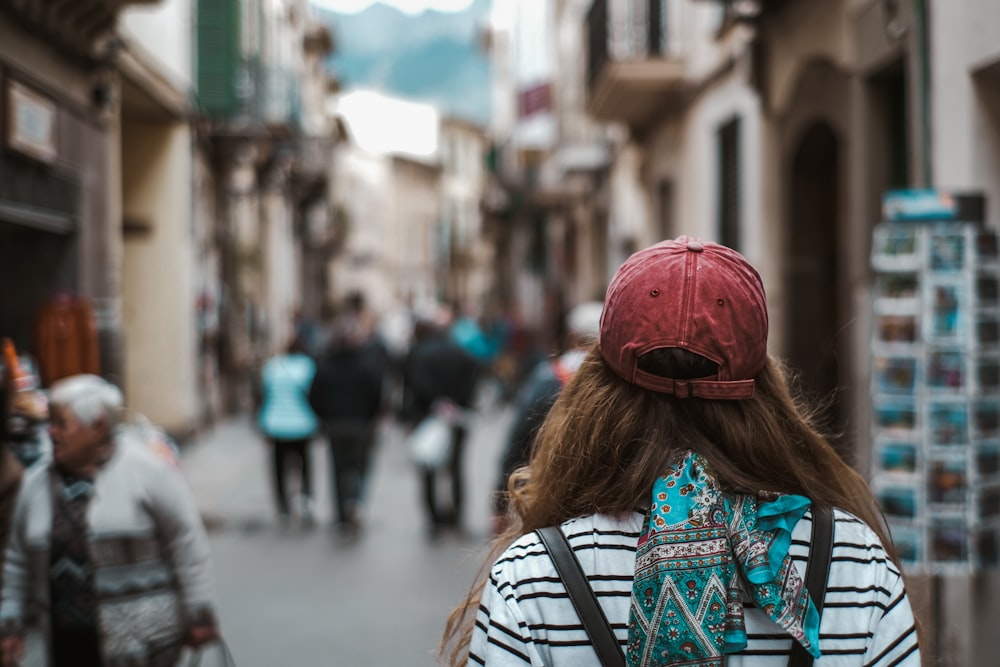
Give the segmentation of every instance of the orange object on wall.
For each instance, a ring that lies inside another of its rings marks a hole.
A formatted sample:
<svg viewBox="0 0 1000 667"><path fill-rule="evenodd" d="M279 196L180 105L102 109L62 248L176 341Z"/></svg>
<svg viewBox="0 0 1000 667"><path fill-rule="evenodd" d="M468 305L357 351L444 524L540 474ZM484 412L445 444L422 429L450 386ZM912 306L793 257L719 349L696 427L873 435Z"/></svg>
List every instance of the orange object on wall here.
<svg viewBox="0 0 1000 667"><path fill-rule="evenodd" d="M100 364L96 323L89 301L83 297L66 294L60 294L40 308L37 321L35 350L43 383L45 387L62 378L82 373L100 374Z"/></svg>

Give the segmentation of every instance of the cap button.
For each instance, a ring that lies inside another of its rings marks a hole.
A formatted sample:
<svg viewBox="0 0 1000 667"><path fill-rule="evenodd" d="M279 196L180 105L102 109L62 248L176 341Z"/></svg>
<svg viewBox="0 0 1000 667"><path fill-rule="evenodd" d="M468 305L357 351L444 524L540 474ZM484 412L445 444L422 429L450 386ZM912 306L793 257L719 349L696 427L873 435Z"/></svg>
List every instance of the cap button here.
<svg viewBox="0 0 1000 667"><path fill-rule="evenodd" d="M703 244L699 242L695 241L689 241L686 248L690 251L701 253L704 249Z"/></svg>

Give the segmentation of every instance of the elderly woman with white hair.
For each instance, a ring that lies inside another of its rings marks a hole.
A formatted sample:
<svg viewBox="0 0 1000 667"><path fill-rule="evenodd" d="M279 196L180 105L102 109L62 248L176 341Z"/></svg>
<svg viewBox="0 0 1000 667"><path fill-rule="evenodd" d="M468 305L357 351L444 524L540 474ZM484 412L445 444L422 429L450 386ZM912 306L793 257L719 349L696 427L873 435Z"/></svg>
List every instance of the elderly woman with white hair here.
<svg viewBox="0 0 1000 667"><path fill-rule="evenodd" d="M94 375L79 375L56 382L50 392L52 459L38 464L25 474L15 510L10 540L7 546L0 606L3 665L15 665L23 657L25 629L36 624L46 636L50 667L174 666L180 658L184 645L195 647L218 638L209 548L202 522L191 495L179 471L142 444L123 436L120 426L123 409L122 395L117 387Z"/></svg>

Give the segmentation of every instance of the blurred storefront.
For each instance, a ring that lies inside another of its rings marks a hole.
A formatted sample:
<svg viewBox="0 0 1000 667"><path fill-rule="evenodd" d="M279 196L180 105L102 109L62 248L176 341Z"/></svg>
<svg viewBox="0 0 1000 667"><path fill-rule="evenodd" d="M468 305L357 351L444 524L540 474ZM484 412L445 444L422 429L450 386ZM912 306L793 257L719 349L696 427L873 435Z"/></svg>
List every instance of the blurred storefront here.
<svg viewBox="0 0 1000 667"><path fill-rule="evenodd" d="M121 380L120 251L117 136L116 129L117 95L116 76L110 64L114 52L113 29L122 3L102 0L87 0L74 3L0 2L0 80L4 101L0 115L4 135L0 152L0 279L5 287L0 309L0 334L11 337L19 349L41 357L47 354L43 344L51 336L70 336L70 329L52 329L69 323L65 317L41 317L43 311L80 314L72 335L94 336L99 357L78 370L97 370L115 379ZM56 375L47 372L42 358L42 372L50 382ZM60 375L72 371L70 366L60 366Z"/></svg>

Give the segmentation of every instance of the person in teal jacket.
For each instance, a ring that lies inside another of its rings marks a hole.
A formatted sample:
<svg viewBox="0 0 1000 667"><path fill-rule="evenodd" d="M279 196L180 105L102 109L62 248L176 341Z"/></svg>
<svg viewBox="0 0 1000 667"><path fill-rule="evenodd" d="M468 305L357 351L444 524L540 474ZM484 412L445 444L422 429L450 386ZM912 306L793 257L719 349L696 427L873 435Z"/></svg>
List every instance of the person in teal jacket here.
<svg viewBox="0 0 1000 667"><path fill-rule="evenodd" d="M302 341L296 338L284 352L268 359L262 369L262 403L258 416L258 426L272 444L273 479L278 513L282 523L286 524L292 519L286 482L290 458L298 459L301 476L299 486L301 496L300 517L304 523L311 523L312 487L311 479L310 442L317 430L318 421L307 400L308 392L316 372L315 362L306 354Z"/></svg>

